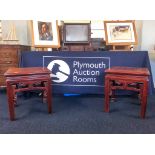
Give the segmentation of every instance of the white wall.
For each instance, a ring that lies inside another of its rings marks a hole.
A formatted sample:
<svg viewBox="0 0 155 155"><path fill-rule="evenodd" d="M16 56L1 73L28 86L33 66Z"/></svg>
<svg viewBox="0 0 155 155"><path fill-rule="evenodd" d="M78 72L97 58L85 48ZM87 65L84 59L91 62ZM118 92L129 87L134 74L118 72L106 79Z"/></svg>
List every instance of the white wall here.
<svg viewBox="0 0 155 155"><path fill-rule="evenodd" d="M137 35L138 40L138 44L135 48L135 50L141 50L141 46L142 36L142 29L143 21L141 20L136 20L135 23Z"/></svg>
<svg viewBox="0 0 155 155"><path fill-rule="evenodd" d="M155 49L155 20L143 20L142 33L141 49L142 50L146 50L151 51Z"/></svg>

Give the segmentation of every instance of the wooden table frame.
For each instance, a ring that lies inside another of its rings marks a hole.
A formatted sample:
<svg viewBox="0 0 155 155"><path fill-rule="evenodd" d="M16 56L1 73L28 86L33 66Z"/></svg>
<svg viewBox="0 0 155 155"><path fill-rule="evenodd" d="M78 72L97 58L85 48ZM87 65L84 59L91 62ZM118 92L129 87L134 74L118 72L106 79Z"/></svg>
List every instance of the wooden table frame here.
<svg viewBox="0 0 155 155"><path fill-rule="evenodd" d="M145 118L146 109L147 101L148 88L149 76L150 74L148 69L146 68L141 68L123 67L113 67L110 69L106 69L105 72L106 73L105 78L105 99L104 110L105 112L109 112L110 108L110 95L114 96L114 90L120 89L125 90L130 90L138 92L140 96L141 107L141 111L140 114L141 118Z"/></svg>
<svg viewBox="0 0 155 155"><path fill-rule="evenodd" d="M50 73L51 73L47 68L37 67L33 67L31 68L10 68L4 75L6 78L7 93L9 110L10 116L10 120L14 120L15 118L15 104L17 99L16 98L16 93L18 92L34 90L42 90L44 95L43 94L43 98L45 97L47 98L48 108L48 112L50 113L52 112L52 108L51 89L51 82ZM25 87L22 87L23 86Z"/></svg>

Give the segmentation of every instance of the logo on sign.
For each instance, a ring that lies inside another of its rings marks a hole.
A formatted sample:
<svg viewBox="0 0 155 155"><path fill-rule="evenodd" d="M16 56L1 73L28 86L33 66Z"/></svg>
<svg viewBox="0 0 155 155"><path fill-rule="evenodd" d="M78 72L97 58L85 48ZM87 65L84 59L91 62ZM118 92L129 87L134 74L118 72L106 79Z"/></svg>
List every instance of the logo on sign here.
<svg viewBox="0 0 155 155"><path fill-rule="evenodd" d="M51 71L51 75L50 76L52 77L52 81L57 82L55 83L60 83L66 81L68 78L70 74L70 70L69 65L65 62L61 60L53 60L55 61L51 61L48 65L47 68Z"/></svg>

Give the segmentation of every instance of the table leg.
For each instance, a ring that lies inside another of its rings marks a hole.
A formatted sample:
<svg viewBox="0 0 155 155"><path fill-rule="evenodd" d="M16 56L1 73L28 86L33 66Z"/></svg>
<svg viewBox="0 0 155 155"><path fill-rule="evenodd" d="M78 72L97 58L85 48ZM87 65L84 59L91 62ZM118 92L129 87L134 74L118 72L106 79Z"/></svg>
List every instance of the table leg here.
<svg viewBox="0 0 155 155"><path fill-rule="evenodd" d="M104 90L105 94L105 99L104 110L105 112L109 112L110 106L110 102L109 104L110 98L110 81L106 76L105 78L105 86Z"/></svg>
<svg viewBox="0 0 155 155"><path fill-rule="evenodd" d="M141 118L145 118L146 108L147 104L147 100L148 88L148 82L146 82L148 81L144 82L142 94L142 98L141 109Z"/></svg>
<svg viewBox="0 0 155 155"><path fill-rule="evenodd" d="M8 103L9 109L10 119L12 122L15 118L15 113L14 106L14 102L13 89L11 84L9 84L11 83L7 81L7 85L6 83L7 87L7 93Z"/></svg>

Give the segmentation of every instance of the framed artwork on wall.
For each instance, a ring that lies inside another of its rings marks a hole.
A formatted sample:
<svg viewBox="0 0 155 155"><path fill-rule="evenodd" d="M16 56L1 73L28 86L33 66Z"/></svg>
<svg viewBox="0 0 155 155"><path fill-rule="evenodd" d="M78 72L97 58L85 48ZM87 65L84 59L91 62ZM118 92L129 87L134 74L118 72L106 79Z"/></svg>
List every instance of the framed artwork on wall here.
<svg viewBox="0 0 155 155"><path fill-rule="evenodd" d="M60 46L60 39L59 35L58 24L57 20L49 21L37 21L33 20L31 26L32 24L32 42L34 47L38 47L55 48L59 48Z"/></svg>
<svg viewBox="0 0 155 155"><path fill-rule="evenodd" d="M136 32L135 23L133 20L126 20L124 21L104 21L105 34L106 44L109 45L136 45L137 43L137 36Z"/></svg>

